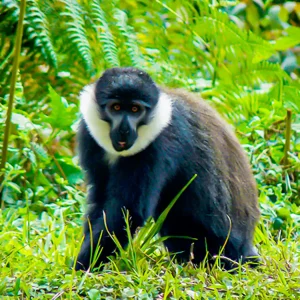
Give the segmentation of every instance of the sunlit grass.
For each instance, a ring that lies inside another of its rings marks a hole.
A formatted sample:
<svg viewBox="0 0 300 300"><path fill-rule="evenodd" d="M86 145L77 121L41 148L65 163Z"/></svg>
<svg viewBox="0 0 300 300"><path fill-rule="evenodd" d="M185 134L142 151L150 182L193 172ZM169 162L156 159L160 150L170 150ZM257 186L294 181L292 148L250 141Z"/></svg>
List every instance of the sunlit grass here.
<svg viewBox="0 0 300 300"><path fill-rule="evenodd" d="M1 274L0 294L4 297L12 296L18 299L33 297L35 299L80 299L84 297L91 299L115 299L119 298L148 299L207 299L265 299L298 299L300 291L299 227L289 225L284 233L278 232L275 236L268 231L268 227L262 225L257 229L256 240L260 240L259 250L262 256L262 265L256 269L252 269L245 266L239 266L234 274L222 270L217 266L209 270L206 265L195 266L190 263L183 266L175 263L161 245L159 239L151 239L151 243L146 247L142 247L146 234L153 230L154 222L148 222L135 239L131 239L128 249L122 249L100 272L90 273L76 272L70 267L80 248L81 234L80 222L70 222L68 217L64 214L62 209L54 214L45 212L40 217L23 209L8 209L1 213L0 220L1 231L0 242ZM267 237L262 241L261 236Z"/></svg>

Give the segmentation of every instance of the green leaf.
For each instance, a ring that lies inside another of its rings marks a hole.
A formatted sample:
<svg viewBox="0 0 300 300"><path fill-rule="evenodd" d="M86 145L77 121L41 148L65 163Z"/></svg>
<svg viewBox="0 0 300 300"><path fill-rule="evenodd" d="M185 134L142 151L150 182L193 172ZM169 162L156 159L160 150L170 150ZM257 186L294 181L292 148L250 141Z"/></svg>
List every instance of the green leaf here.
<svg viewBox="0 0 300 300"><path fill-rule="evenodd" d="M75 120L76 118L77 109L75 105L71 104L69 105L66 99L57 94L55 90L49 85L48 87L49 91L49 96L51 101L50 104L51 108L51 112L49 116L41 116L44 121L49 123L53 129L68 130L70 130L71 126Z"/></svg>
<svg viewBox="0 0 300 300"><path fill-rule="evenodd" d="M26 14L25 18L25 22L27 26L25 28L27 32L28 37L33 40L36 48L38 48L41 53L48 64L54 67L57 67L57 55L54 49L54 47L49 29L49 23L46 15L42 11L39 7L37 1L33 0L27 0Z"/></svg>
<svg viewBox="0 0 300 300"><path fill-rule="evenodd" d="M276 42L274 46L275 49L281 51L283 51L293 47L299 44L300 44L300 28L292 26L286 30L286 31L288 35L284 37L279 38Z"/></svg>
<svg viewBox="0 0 300 300"><path fill-rule="evenodd" d="M279 230L281 227L282 229L283 223L284 223L282 219L277 217L278 218L275 218L273 225L274 229Z"/></svg>
<svg viewBox="0 0 300 300"><path fill-rule="evenodd" d="M101 295L99 290L95 289L90 289L87 294L88 294L90 300L97 300L101 299Z"/></svg>
<svg viewBox="0 0 300 300"><path fill-rule="evenodd" d="M21 189L20 188L16 183L12 182L8 182L7 181L6 186L12 187L11 188L19 193L21 193Z"/></svg>
<svg viewBox="0 0 300 300"><path fill-rule="evenodd" d="M40 128L41 126L34 124L33 124L31 120L23 115L18 113L13 113L12 116L12 123L16 124L20 130L30 130Z"/></svg>
<svg viewBox="0 0 300 300"><path fill-rule="evenodd" d="M18 296L20 289L20 285L21 279L19 276L16 280L15 284L14 295L17 296Z"/></svg>
<svg viewBox="0 0 300 300"><path fill-rule="evenodd" d="M289 17L289 13L287 9L283 6L281 6L279 12L278 16L281 21L283 22L287 22Z"/></svg>
<svg viewBox="0 0 300 300"><path fill-rule="evenodd" d="M66 31L68 31L69 39L72 43L78 54L82 59L85 66L88 71L91 72L93 68L93 63L91 54L89 41L88 41L86 32L85 23L83 17L83 10L80 4L75 0L61 0L65 5L65 10L60 15L68 18Z"/></svg>
<svg viewBox="0 0 300 300"><path fill-rule="evenodd" d="M255 3L249 3L251 4L247 5L247 10L246 8L247 16L246 14L248 22L252 25L253 28L258 29L260 24L259 23L260 18L259 15L257 8L254 4Z"/></svg>
<svg viewBox="0 0 300 300"><path fill-rule="evenodd" d="M102 2L98 0L93 0L91 4L92 12L93 27L96 28L97 36L102 45L105 59L110 67L116 67L120 65L120 62L118 56L118 49L115 43L114 38L109 25L106 19L105 13L100 4Z"/></svg>
<svg viewBox="0 0 300 300"><path fill-rule="evenodd" d="M81 169L77 166L75 166L70 158L65 157L63 158L58 159L58 162L62 168L70 184L77 184L83 181L84 178ZM59 171L55 165L55 168L57 172Z"/></svg>
<svg viewBox="0 0 300 300"><path fill-rule="evenodd" d="M290 218L290 212L287 208L283 207L277 210L277 216L282 219L285 220L289 218Z"/></svg>
<svg viewBox="0 0 300 300"><path fill-rule="evenodd" d="M49 157L47 152L43 147L43 146L34 142L30 143L34 151L39 157L41 159L44 161L46 161Z"/></svg>

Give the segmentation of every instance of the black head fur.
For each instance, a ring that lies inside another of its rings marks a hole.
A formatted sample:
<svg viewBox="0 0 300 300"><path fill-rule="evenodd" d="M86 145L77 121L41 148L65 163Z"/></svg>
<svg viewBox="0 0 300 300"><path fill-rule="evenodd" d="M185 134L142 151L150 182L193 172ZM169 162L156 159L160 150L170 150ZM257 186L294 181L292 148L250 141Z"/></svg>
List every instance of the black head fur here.
<svg viewBox="0 0 300 300"><path fill-rule="evenodd" d="M96 84L96 99L99 105L101 105L101 102L107 99L112 98L118 99L122 98L122 102L130 101L133 99L143 100L147 104L153 107L157 104L158 99L159 95L159 90L158 88L150 76L145 72L141 70L136 68L129 67L127 68L112 68L105 71Z"/></svg>

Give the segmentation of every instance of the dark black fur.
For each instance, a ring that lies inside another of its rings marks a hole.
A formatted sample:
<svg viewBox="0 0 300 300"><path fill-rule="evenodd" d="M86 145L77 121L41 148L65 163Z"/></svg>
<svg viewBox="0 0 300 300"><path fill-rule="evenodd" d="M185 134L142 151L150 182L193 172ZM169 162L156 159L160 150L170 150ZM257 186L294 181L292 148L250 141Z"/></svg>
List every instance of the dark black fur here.
<svg viewBox="0 0 300 300"><path fill-rule="evenodd" d="M218 115L201 100L190 94L179 91L166 91L174 100L171 124L143 151L131 157L120 157L115 164L109 165L104 157L105 153L89 133L86 123L82 119L79 131L79 149L81 165L87 174L87 183L91 186L88 198L90 205L86 216L92 223L94 247L97 243L100 231L104 231L101 243L103 250L96 266L102 261L106 260L116 247L105 231L103 220L103 210L106 212L108 229L115 233L122 245L126 245L127 241L122 210L123 206L128 209L132 218L132 231L143 224L151 215L156 219L194 174L199 175L179 199L168 215L161 231L161 235L191 236L199 239L195 242L194 253L196 263L202 261L206 254L206 246L211 255L218 254L226 239L230 226L230 217L232 228L228 242L225 248L224 255L235 261L241 260L245 262L249 256L257 255L252 243L254 228L259 216L255 184L247 160L236 139ZM171 238L164 242L170 252L184 251L176 257L181 261L188 261L191 240ZM85 238L75 269L87 269L90 265L90 229L86 222L84 230ZM132 93L136 92L133 84Z"/></svg>

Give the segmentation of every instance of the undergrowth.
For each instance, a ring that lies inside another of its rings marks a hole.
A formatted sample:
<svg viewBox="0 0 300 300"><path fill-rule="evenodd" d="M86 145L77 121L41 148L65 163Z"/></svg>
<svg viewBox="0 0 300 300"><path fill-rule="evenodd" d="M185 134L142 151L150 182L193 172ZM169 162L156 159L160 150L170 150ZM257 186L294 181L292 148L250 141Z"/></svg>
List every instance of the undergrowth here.
<svg viewBox="0 0 300 300"><path fill-rule="evenodd" d="M5 123L13 71L16 79L13 111L5 166L0 172L0 188L2 204L0 212L0 299L270 299L299 299L300 295L300 138L299 23L299 4L291 1L240 1L157 1L43 0L27 1L19 69L13 69L13 63L16 31L20 10L20 0L3 0L0 5L0 141L2 160ZM172 87L182 87L201 95L233 126L249 158L257 182L262 216L255 234L255 243L262 257L262 265L256 269L238 265L234 273L222 271L217 264L211 267L204 263L195 266L192 261L185 265L178 265L163 247L158 233L160 224L150 221L140 230L135 238L131 237L129 247L118 251L100 272L92 273L76 273L71 267L80 247L82 236L81 227L85 204L86 189L77 158L75 135L78 117L78 94L83 86L93 81L109 66L138 66L150 73L158 83Z"/></svg>

